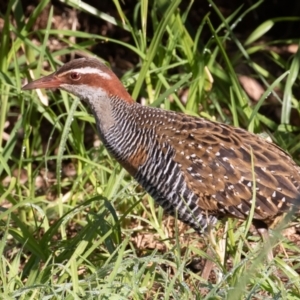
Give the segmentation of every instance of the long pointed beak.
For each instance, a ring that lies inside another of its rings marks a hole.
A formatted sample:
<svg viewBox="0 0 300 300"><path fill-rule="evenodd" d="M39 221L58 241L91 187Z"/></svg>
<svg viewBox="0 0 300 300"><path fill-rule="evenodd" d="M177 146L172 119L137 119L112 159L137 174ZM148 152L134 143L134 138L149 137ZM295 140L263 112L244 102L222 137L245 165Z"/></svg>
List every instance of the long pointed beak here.
<svg viewBox="0 0 300 300"><path fill-rule="evenodd" d="M59 88L62 82L59 79L55 74L56 73L53 73L49 75L36 80L29 83L22 87L22 90L43 89L42 88L46 89L51 88Z"/></svg>

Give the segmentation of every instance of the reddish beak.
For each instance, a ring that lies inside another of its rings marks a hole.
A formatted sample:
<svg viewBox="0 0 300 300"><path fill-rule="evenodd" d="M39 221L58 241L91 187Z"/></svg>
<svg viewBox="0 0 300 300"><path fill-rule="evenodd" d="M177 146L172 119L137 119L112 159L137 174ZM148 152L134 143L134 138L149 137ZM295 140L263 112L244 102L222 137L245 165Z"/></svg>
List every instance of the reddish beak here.
<svg viewBox="0 0 300 300"><path fill-rule="evenodd" d="M42 88L48 89L49 88L59 88L61 83L61 82L55 75L55 73L49 75L36 80L31 82L26 85L22 87L22 90L43 89Z"/></svg>

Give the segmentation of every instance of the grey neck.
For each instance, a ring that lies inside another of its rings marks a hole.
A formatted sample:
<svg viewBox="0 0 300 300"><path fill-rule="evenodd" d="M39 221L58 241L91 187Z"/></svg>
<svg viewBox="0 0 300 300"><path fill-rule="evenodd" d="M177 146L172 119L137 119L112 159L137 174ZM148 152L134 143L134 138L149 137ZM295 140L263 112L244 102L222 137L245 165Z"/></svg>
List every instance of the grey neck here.
<svg viewBox="0 0 300 300"><path fill-rule="evenodd" d="M101 140L109 151L118 160L124 160L124 150L129 146L127 142L134 133L136 127L134 120L135 118L134 107L139 104L129 104L121 99L107 95L103 90L98 88L96 94L89 93L87 98L86 96L84 100L88 103L96 121L97 130Z"/></svg>

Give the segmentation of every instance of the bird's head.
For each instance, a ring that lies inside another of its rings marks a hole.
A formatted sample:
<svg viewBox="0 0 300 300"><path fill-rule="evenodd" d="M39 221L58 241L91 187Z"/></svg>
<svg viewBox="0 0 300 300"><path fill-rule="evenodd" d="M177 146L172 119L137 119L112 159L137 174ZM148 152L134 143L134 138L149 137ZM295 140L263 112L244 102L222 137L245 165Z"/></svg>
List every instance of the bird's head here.
<svg viewBox="0 0 300 300"><path fill-rule="evenodd" d="M89 101L98 95L112 97L117 97L125 102L132 103L133 101L131 97L115 74L104 64L95 58L79 58L71 61L62 66L59 70L49 75L36 80L29 83L22 88L23 90L42 89L51 89L56 88L64 90L78 97L83 100Z"/></svg>

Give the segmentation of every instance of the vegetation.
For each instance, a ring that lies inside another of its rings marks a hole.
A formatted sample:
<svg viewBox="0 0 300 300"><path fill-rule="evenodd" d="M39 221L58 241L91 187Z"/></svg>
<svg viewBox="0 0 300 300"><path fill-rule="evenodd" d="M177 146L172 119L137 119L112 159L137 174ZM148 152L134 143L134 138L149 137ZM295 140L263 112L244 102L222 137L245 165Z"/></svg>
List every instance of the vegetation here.
<svg viewBox="0 0 300 300"><path fill-rule="evenodd" d="M41 0L26 20L21 0L9 0L6 9L0 17L4 20L0 44L0 204L1 235L0 248L0 298L9 299L300 299L300 252L295 234L290 235L290 239L282 236L280 230L274 230L272 241L278 252L273 262L266 262L266 247L250 228L251 218L245 222L230 220L218 223L215 232L217 243L225 237L226 261L213 257L217 266L209 281L205 282L188 264L193 257L205 257L206 241L180 222L164 215L162 210L153 201L108 154L97 140L94 120L84 105L65 92L22 92L21 88L25 81L42 76L61 65L61 58L71 58L75 54L90 55L96 45L116 45L136 57L137 63L123 74L122 81L136 100L154 106L175 110L242 127L256 133L266 133L299 163L300 144L297 119L300 109L295 90L299 87L300 49L287 55L275 50L299 44L299 40L265 38L275 24L299 22L300 18L289 17L266 20L240 39L235 31L246 16L256 10L263 1L259 1L246 10L240 7L225 17L212 0L207 0L210 10L196 27L189 24L193 1L184 7L179 1L137 1L131 19L127 18L121 1L113 0L118 15L113 17L85 3L72 0L62 2L107 23L130 36L130 41L78 30L62 29L53 26L54 10L49 0ZM263 93L256 99L243 90L237 68L242 65L247 67L247 79L253 78L263 86ZM47 8L49 13L45 27L36 29L35 25L39 17ZM269 104L279 109L279 118L263 113ZM55 38L61 47L49 49L50 38ZM209 12L213 12L219 19L218 25L212 22ZM264 64L258 63L262 57Z"/></svg>

